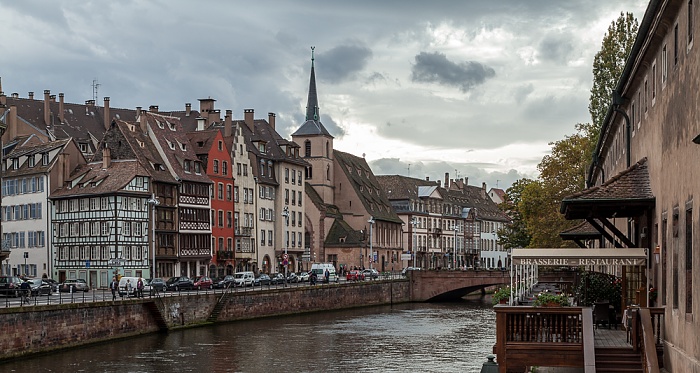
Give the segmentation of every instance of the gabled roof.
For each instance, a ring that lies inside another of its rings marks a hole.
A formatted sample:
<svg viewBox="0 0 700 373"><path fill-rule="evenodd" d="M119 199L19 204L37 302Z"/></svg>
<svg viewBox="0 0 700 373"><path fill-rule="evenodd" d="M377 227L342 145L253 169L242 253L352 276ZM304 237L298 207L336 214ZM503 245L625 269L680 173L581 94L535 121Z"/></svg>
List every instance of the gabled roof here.
<svg viewBox="0 0 700 373"><path fill-rule="evenodd" d="M108 168L103 168L102 162L96 162L80 166L74 170L66 184L66 185L56 190L51 194L50 198L56 198L71 197L85 195L98 195L113 194L122 190L134 177L139 176L149 177L148 171L144 169L138 161L134 159L130 160L116 161L112 162ZM129 191L129 193L138 193L133 191ZM143 192L143 194L148 194L148 192Z"/></svg>
<svg viewBox="0 0 700 373"><path fill-rule="evenodd" d="M306 110L305 121L299 129L291 135L292 137L297 136L324 136L333 137L322 124L320 120L320 111L318 101L318 97L315 78L315 72L313 52L314 48L312 46L312 60L310 76L308 97Z"/></svg>
<svg viewBox="0 0 700 373"><path fill-rule="evenodd" d="M73 139L68 139L58 140L45 143L35 144L34 143L26 144L26 142L15 147L12 152L7 155L5 160L6 162L14 158L26 157L33 156L37 158L33 167L29 167L28 161L23 162L18 169L8 168L3 171L3 177L14 177L31 174L46 173L52 168L57 161L58 157L54 157L50 159L48 164L43 164L41 157L44 153L56 152L60 153Z"/></svg>
<svg viewBox="0 0 700 373"><path fill-rule="evenodd" d="M324 247L355 247L362 246L365 239L364 234L361 232L353 229L347 222L339 218L334 220L324 242Z"/></svg>
<svg viewBox="0 0 700 373"><path fill-rule="evenodd" d="M428 197L443 198L438 194L436 197L433 193L437 190L438 190L438 186L420 186L418 187L418 191L417 193L419 198L430 198Z"/></svg>
<svg viewBox="0 0 700 373"><path fill-rule="evenodd" d="M433 181L429 181L421 179L407 177L399 175L377 175L376 177L379 183L387 195L388 199L392 200L402 200L415 199L419 197L419 190L424 187L431 188L437 188L437 183Z"/></svg>
<svg viewBox="0 0 700 373"><path fill-rule="evenodd" d="M643 159L613 177L601 185L592 187L564 198L561 203L560 211L570 220L591 217L632 217L642 215L648 209L655 205L655 197L652 192L648 169L647 157Z"/></svg>
<svg viewBox="0 0 700 373"><path fill-rule="evenodd" d="M462 210L468 208L469 212L473 212L475 219L480 220L503 222L510 222L510 219L486 193L482 187L468 185L464 185L461 189L450 189L445 191L445 203L451 203L462 207Z"/></svg>
<svg viewBox="0 0 700 373"><path fill-rule="evenodd" d="M322 199L315 189L307 182L305 184L305 191L308 198L316 207L320 211L325 212L326 216L329 217L342 218L342 215L336 205L328 204L324 203Z"/></svg>
<svg viewBox="0 0 700 373"><path fill-rule="evenodd" d="M217 135L220 131L219 129L211 129L207 130L188 132L187 135L193 147L196 154L208 154L214 144L214 140Z"/></svg>
<svg viewBox="0 0 700 373"><path fill-rule="evenodd" d="M563 231L559 235L564 239L596 239L602 237L602 234L594 227L588 222L584 220L579 224L573 227Z"/></svg>
<svg viewBox="0 0 700 373"><path fill-rule="evenodd" d="M350 180L351 184L354 189L356 194L363 204L366 211L375 219L383 220L392 222L401 223L401 220L393 209L390 202L381 186L365 159L335 149L333 152L335 159L346 176Z"/></svg>

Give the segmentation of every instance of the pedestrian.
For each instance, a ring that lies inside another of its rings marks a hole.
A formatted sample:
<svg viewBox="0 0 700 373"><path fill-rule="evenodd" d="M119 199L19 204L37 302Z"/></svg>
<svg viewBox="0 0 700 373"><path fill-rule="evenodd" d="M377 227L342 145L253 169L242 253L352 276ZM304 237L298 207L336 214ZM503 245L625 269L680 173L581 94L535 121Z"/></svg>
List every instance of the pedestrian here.
<svg viewBox="0 0 700 373"><path fill-rule="evenodd" d="M31 290L31 286L28 281L27 282L26 280L21 283L20 287L21 297L21 302L22 306L25 303L29 304L30 302L29 295L30 297Z"/></svg>
<svg viewBox="0 0 700 373"><path fill-rule="evenodd" d="M116 293L118 290L118 283L115 276L114 278L113 276L112 281L110 284L110 289L112 293L113 299L111 300L115 301L116 299Z"/></svg>
<svg viewBox="0 0 700 373"><path fill-rule="evenodd" d="M131 295L133 290L133 285L131 284L129 279L127 279L126 288L127 297Z"/></svg>
<svg viewBox="0 0 700 373"><path fill-rule="evenodd" d="M324 275L325 279L324 281L325 283L329 283L329 277L330 273L329 273L328 269L326 269Z"/></svg>
<svg viewBox="0 0 700 373"><path fill-rule="evenodd" d="M144 286L143 279L142 280L141 276L137 282L137 297L142 298L143 298L143 290Z"/></svg>

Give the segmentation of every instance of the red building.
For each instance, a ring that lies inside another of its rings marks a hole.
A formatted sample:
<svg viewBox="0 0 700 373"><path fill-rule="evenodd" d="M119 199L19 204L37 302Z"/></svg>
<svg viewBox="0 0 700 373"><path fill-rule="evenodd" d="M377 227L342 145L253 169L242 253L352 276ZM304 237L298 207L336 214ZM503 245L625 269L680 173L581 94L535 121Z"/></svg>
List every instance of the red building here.
<svg viewBox="0 0 700 373"><path fill-rule="evenodd" d="M222 131L218 128L208 130L197 130L188 134L193 149L202 163L208 177L212 180L211 201L211 210L212 248L213 256L209 270L210 277L222 277L228 274L233 274L235 266L234 249L234 200L233 196L234 182L232 170L231 152L224 139Z"/></svg>

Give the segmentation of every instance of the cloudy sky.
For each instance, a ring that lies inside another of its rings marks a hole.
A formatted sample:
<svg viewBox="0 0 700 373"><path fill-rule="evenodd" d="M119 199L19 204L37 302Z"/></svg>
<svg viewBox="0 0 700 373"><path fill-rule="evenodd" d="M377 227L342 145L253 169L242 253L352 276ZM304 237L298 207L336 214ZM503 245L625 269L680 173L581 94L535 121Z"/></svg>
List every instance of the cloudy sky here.
<svg viewBox="0 0 700 373"><path fill-rule="evenodd" d="M44 89L65 93L67 102L81 103L93 97L93 79L98 81L97 102L109 95L111 107L133 108L159 105L162 110L183 109L188 101L198 108L198 98L215 98L218 110L233 109L234 118L243 118L243 109L254 108L257 118L266 118L268 112L276 112L278 133L287 138L304 120L312 45L315 49L315 62L321 121L335 137L335 149L366 157L376 174L397 174L441 180L448 171L451 178L469 177L469 184L505 188L521 177L537 177L536 166L550 148L548 144L574 132L575 123L591 121L587 108L592 78L591 65L609 24L623 11L633 12L640 22L648 1L642 0L549 0L417 1L410 0L296 1L186 1L182 0L88 1L0 0L0 76L5 94L16 92L25 98L30 90L40 97Z"/></svg>

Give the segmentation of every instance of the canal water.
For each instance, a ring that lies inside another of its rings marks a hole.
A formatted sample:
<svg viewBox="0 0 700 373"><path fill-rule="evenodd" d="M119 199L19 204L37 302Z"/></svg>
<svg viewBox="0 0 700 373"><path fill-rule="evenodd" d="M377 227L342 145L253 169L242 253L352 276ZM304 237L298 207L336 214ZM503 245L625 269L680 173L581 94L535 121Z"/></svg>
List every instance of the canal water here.
<svg viewBox="0 0 700 373"><path fill-rule="evenodd" d="M495 314L488 299L473 298L456 303L430 304L426 303L362 308L237 322L151 335L62 351L0 364L0 372L285 372L479 372L495 341Z"/></svg>

